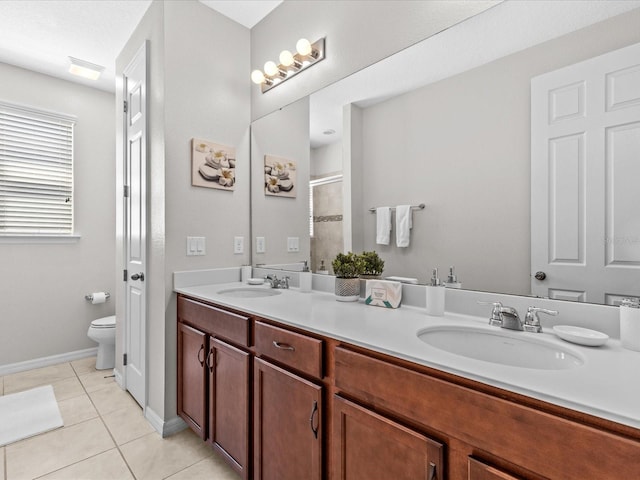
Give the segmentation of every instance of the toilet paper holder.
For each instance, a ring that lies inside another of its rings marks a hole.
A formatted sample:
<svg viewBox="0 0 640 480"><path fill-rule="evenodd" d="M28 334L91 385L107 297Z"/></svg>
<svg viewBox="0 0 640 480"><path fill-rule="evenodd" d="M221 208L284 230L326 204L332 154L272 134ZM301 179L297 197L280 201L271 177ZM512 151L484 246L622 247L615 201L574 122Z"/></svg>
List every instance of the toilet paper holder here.
<svg viewBox="0 0 640 480"><path fill-rule="evenodd" d="M87 301L93 301L93 294L88 294L84 296ZM105 293L105 300L108 300L110 297L110 293L106 292Z"/></svg>

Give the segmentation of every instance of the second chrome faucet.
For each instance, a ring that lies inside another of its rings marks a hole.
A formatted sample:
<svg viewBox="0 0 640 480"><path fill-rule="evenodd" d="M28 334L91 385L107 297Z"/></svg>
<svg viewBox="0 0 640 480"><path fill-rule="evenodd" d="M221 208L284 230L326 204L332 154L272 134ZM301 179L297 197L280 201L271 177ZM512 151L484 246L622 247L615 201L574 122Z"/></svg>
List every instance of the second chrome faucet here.
<svg viewBox="0 0 640 480"><path fill-rule="evenodd" d="M525 331L537 333L542 333L542 328L539 320L538 313L544 313L550 315L557 315L559 311L533 307L529 307L523 323L516 309L512 307L505 306L500 302L486 302L478 301L479 304L492 305L493 307L489 323L491 325L513 330L521 331Z"/></svg>

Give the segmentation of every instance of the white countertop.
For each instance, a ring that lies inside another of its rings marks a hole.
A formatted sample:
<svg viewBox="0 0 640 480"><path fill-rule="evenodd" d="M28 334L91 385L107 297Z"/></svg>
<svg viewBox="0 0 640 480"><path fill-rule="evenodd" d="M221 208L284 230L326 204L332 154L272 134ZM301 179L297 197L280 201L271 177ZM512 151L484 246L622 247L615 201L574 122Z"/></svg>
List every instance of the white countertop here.
<svg viewBox="0 0 640 480"><path fill-rule="evenodd" d="M459 325L468 325L493 331L499 327L488 326L486 318L446 312L444 317L434 317L426 315L425 309L403 305L396 310L364 305L363 301L348 303L336 301L333 294L321 292L301 293L297 289L279 290L281 295L253 298L236 298L216 293L222 290L248 286L239 282L233 283L200 285L175 288L176 292L259 316L406 360L454 374L490 385L640 429L640 382L638 376L640 353L624 349L618 340L610 339L602 347L588 347L567 343L550 333L513 332L514 336L535 336L556 344L584 359L585 363L573 369L557 370L544 370L514 367L472 359L449 353L426 344L418 338L417 332L427 327ZM250 288L269 288L264 285Z"/></svg>

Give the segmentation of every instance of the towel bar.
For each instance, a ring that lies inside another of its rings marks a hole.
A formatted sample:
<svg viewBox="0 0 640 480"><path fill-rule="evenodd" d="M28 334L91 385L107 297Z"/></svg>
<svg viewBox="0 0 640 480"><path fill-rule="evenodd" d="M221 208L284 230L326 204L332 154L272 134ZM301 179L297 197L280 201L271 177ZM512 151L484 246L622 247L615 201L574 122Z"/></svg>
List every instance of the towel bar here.
<svg viewBox="0 0 640 480"><path fill-rule="evenodd" d="M422 203L418 205L412 205L411 208L413 210L421 210L425 208L425 204L423 203ZM373 207L368 210L372 213L375 213L377 209L375 208L377 207ZM396 207L389 207L392 211L395 210Z"/></svg>

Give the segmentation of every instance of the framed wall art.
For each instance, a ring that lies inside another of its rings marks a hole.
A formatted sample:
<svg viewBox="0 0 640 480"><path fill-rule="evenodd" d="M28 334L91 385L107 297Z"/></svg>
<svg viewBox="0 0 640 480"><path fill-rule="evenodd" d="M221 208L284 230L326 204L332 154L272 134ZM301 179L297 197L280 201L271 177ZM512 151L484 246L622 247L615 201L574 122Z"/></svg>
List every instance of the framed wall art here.
<svg viewBox="0 0 640 480"><path fill-rule="evenodd" d="M236 179L236 148L209 141L194 138L192 141L192 186L211 188L232 191L235 189Z"/></svg>
<svg viewBox="0 0 640 480"><path fill-rule="evenodd" d="M265 195L296 198L296 162L288 159L271 155L265 155L264 160L265 184Z"/></svg>

